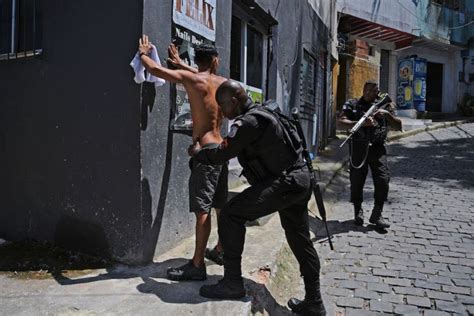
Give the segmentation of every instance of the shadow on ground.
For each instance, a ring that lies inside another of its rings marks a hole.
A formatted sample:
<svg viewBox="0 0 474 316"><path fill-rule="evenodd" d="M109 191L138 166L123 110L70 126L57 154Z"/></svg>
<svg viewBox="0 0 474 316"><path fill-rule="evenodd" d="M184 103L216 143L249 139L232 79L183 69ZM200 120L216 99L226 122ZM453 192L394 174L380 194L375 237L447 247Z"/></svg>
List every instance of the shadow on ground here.
<svg viewBox="0 0 474 316"><path fill-rule="evenodd" d="M50 278L59 273L69 276L74 276L83 275L89 273L91 269L99 269L111 266L112 262L106 259L96 257L78 252L66 250L52 245L48 243L26 240L17 242L6 242L0 245L0 273L10 277L25 279L45 279Z"/></svg>
<svg viewBox="0 0 474 316"><path fill-rule="evenodd" d="M353 220L346 220L344 221L334 220L327 221L327 226L330 234L333 238L335 235L344 234L350 232L360 232L365 233L371 231L376 232L380 234L386 234L389 232L385 229L379 229L375 227L376 226L371 224L369 225L359 226L355 225ZM326 243L328 240L326 229L323 221L317 218L310 216L309 225L310 231L314 233L314 237L312 239L313 242Z"/></svg>
<svg viewBox="0 0 474 316"><path fill-rule="evenodd" d="M147 265L132 267L118 264L98 258L80 253L64 250L46 243L40 243L32 241L24 241L20 242L6 242L0 245L0 272L8 277L31 280L31 282L52 278L61 286L67 286L112 280L120 280L140 278L141 284L130 282L137 291L146 295L154 295L163 302L174 304L201 304L212 300L206 298L199 295L199 288L205 284L214 284L223 277L219 275L208 275L207 280L196 282L173 282L166 279L166 272L169 267L175 267L183 264L188 260L183 258L177 258L164 261L151 263ZM241 302L251 302L252 313L264 313L280 315L292 315L286 306L279 305L265 285L246 278L244 279L247 295Z"/></svg>

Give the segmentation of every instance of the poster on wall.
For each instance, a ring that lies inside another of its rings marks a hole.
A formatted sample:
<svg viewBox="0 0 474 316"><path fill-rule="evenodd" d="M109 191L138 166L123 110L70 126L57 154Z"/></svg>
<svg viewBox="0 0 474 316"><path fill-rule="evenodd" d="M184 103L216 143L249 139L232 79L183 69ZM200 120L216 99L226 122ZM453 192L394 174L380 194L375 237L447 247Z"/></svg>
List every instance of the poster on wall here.
<svg viewBox="0 0 474 316"><path fill-rule="evenodd" d="M398 84L397 91L397 104L400 109L415 109L421 112L425 112L426 92L426 74L427 64L426 59L410 57L411 58L404 59L399 62Z"/></svg>
<svg viewBox="0 0 474 316"><path fill-rule="evenodd" d="M216 0L174 0L173 11L173 22L176 24L193 31L201 36L202 36L213 42L215 41L216 4Z"/></svg>
<svg viewBox="0 0 474 316"><path fill-rule="evenodd" d="M204 43L215 45L215 10L216 0L174 0L173 5L173 14L172 33L173 43L177 46L180 57L184 62L193 67L197 68L194 62L194 46ZM193 124L189 99L184 88L181 84L176 84L171 87L172 91L171 95L173 99L171 103L175 105L173 109L172 120L170 124L170 129L174 131L192 132Z"/></svg>
<svg viewBox="0 0 474 316"><path fill-rule="evenodd" d="M397 91L397 104L400 109L411 109L413 106L413 96L411 83L413 79L413 65L411 60L402 60L399 64L398 84Z"/></svg>

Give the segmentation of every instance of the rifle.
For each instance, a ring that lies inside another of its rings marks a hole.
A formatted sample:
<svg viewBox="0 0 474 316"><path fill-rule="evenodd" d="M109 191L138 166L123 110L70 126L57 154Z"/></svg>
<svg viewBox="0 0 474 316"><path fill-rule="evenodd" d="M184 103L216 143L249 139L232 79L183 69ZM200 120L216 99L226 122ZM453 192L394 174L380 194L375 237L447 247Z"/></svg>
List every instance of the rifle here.
<svg viewBox="0 0 474 316"><path fill-rule="evenodd" d="M315 171L312 165L311 158L308 150L307 145L303 131L300 123L299 116L299 112L297 108L293 108L291 113L299 135L301 139L301 144L303 149L302 154L310 173L311 181L313 188L313 192L320 215L324 223L328 238L329 245L331 250L334 250L330 234L328 228L326 218L326 212L320 187L316 179Z"/></svg>
<svg viewBox="0 0 474 316"><path fill-rule="evenodd" d="M369 109L350 130L349 135L346 139L339 147L343 147L346 142L356 133L358 132L358 131L363 125L368 118L369 117L373 115L379 108L391 102L391 100L388 94L384 93L379 95L380 100L373 104Z"/></svg>

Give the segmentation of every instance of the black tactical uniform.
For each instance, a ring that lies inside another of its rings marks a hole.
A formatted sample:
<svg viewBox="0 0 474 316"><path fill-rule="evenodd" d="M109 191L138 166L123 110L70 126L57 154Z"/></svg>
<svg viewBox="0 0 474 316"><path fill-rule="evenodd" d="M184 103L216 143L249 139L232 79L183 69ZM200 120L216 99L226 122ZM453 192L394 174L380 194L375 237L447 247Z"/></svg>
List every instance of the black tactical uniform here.
<svg viewBox="0 0 474 316"><path fill-rule="evenodd" d="M351 193L351 201L355 207L356 223L358 214L362 219L358 224L362 224L363 219L363 215L361 205L363 201L363 189L367 175L369 166L372 174L374 186L374 199L375 201L370 222L385 228L390 226L382 220L381 215L384 203L387 199L389 188L390 174L387 163L386 149L384 145L388 130L388 123L386 117L373 117L376 122L376 126L372 127L362 127L359 131L352 139L349 146L351 161L350 171ZM345 103L342 110L344 115L351 121L358 121L371 106L372 104L361 98L358 100L350 100ZM388 111L393 112L393 109L387 108Z"/></svg>
<svg viewBox="0 0 474 316"><path fill-rule="evenodd" d="M194 157L202 162L212 164L223 163L236 156L243 169L243 174L249 182L251 186L229 201L221 211L218 228L219 236L224 248L224 280L231 280L242 283L241 260L245 237L245 222L254 220L277 211L279 212L281 223L285 231L287 240L300 265L300 270L305 282L306 296L308 300L318 301L324 311L320 295L319 284L320 263L316 251L310 238L309 231L307 206L312 191L309 173L305 165L301 154L295 155L294 150L284 143L280 127L257 113L259 105L255 105L248 101L244 108L244 113L235 119L229 134L218 148L201 150ZM207 296L202 293L206 286L201 289L201 294Z"/></svg>

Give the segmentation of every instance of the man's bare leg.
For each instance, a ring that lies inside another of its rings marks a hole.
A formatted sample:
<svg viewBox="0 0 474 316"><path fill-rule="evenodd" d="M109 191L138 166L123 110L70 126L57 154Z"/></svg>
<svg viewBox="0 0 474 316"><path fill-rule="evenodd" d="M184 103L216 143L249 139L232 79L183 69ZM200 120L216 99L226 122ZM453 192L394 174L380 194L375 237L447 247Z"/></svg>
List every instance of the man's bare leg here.
<svg viewBox="0 0 474 316"><path fill-rule="evenodd" d="M217 243L215 247L220 254L223 250L222 244L221 244L219 236L218 239ZM215 209L216 211L217 222L219 221L220 213L221 210L219 209Z"/></svg>
<svg viewBox="0 0 474 316"><path fill-rule="evenodd" d="M210 235L211 227L211 218L210 213L201 211L202 212L196 212L196 235L195 250L193 258L193 264L197 267L204 265L204 257L207 244Z"/></svg>

